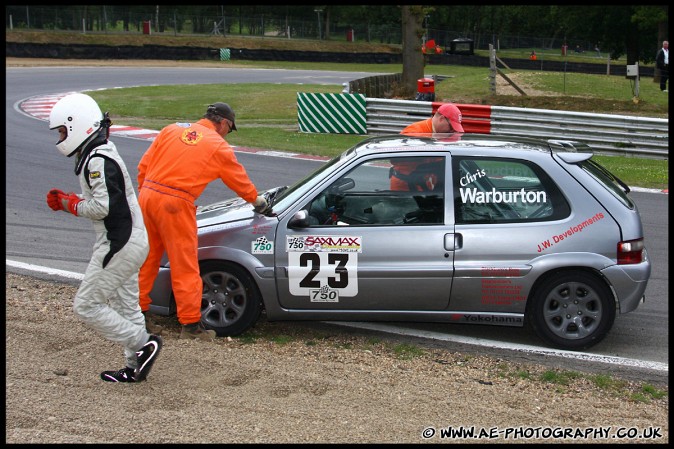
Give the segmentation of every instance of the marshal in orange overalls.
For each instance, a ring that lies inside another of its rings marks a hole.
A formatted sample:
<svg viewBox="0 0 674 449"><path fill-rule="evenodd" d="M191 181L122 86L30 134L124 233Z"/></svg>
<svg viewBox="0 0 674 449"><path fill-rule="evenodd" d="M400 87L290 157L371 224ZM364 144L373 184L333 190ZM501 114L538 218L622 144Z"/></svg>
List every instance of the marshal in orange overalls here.
<svg viewBox="0 0 674 449"><path fill-rule="evenodd" d="M434 132L432 123L433 117L410 124L401 131L401 134L421 134L432 133ZM409 175L416 170L419 162L406 162L401 161L393 163L394 173L399 173L403 175ZM410 190L407 182L393 175L390 179L390 189L394 191L406 191Z"/></svg>
<svg viewBox="0 0 674 449"><path fill-rule="evenodd" d="M167 126L158 135L140 161L138 168L139 200L150 243L150 252L139 273L140 303L142 311L148 311L151 303L150 293L157 276L163 252L167 252L171 267L172 286L176 301L178 321L183 325L199 322L201 318L202 283L198 261L198 246L195 202L209 183L219 178L240 197L249 202L255 201L258 191L249 178L245 169L238 161L231 146L216 132L214 124L209 119L202 119L195 123L178 123Z"/></svg>

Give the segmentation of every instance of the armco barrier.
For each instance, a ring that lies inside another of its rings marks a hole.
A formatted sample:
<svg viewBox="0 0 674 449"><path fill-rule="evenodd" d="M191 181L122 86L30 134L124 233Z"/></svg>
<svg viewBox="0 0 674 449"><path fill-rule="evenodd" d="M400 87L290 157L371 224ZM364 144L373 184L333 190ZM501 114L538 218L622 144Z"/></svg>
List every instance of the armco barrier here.
<svg viewBox="0 0 674 449"><path fill-rule="evenodd" d="M630 156L664 159L668 159L668 119L562 111L463 104L457 104L462 113L465 132L474 133L485 133L508 136L533 137L544 139L558 139L575 140L586 143L599 154ZM367 133L375 135L397 133L411 123L430 117L442 103L372 98L367 98Z"/></svg>
<svg viewBox="0 0 674 449"><path fill-rule="evenodd" d="M375 134L398 133L405 127L413 122L426 119L433 115L443 103L436 102L394 100L385 100L377 98L367 98L367 134ZM490 112L491 106L462 104L457 104L462 113L462 121L465 132L490 134L491 123L490 118Z"/></svg>
<svg viewBox="0 0 674 449"><path fill-rule="evenodd" d="M556 138L582 141L598 152L614 155L631 155L643 157L668 158L668 119L563 111L502 107L492 106L492 134L504 135L533 136L546 139Z"/></svg>
<svg viewBox="0 0 674 449"><path fill-rule="evenodd" d="M480 133L487 134L491 133L491 112L492 106L486 105L456 104L462 114L462 125L466 133ZM433 112L434 114L443 103L441 102L437 102L433 104Z"/></svg>

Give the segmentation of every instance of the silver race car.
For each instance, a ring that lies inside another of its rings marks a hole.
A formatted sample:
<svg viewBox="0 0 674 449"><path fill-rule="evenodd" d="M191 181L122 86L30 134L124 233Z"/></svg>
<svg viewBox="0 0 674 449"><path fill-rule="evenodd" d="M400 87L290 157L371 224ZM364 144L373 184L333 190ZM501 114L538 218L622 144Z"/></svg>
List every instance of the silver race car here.
<svg viewBox="0 0 674 449"><path fill-rule="evenodd" d="M626 185L594 161L588 146L572 141L546 141L485 135L437 135L369 137L291 186L276 187L263 193L272 207L263 215L254 213L249 203L237 198L198 208L199 257L203 283L202 322L220 336L237 335L252 327L264 309L268 320L411 321L517 326L529 325L550 346L574 350L586 349L605 338L617 315L634 311L643 300L651 269L644 242L641 218ZM170 274L171 266L165 258L153 289L151 311L162 316L175 313Z"/></svg>

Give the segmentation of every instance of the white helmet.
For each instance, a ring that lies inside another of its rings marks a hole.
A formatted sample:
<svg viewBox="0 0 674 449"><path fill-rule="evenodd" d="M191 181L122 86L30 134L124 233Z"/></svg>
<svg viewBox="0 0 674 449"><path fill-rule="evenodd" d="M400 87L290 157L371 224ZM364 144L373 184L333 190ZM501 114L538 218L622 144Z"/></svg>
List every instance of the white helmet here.
<svg viewBox="0 0 674 449"><path fill-rule="evenodd" d="M103 113L94 99L87 95L78 93L65 96L55 104L50 113L49 124L50 129L56 129L62 126L66 127L66 134L65 138L56 143L58 150L64 155L68 157L72 156L77 150L97 136L103 119Z"/></svg>

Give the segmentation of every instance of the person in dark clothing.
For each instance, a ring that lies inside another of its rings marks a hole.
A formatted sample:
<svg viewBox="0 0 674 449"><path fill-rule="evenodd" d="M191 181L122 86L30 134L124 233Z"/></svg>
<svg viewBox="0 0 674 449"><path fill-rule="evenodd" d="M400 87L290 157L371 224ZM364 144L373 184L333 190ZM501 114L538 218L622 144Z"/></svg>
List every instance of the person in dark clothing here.
<svg viewBox="0 0 674 449"><path fill-rule="evenodd" d="M656 56L656 66L660 71L660 90L664 92L668 92L667 86L668 74L668 41L663 41L662 48L658 52Z"/></svg>

